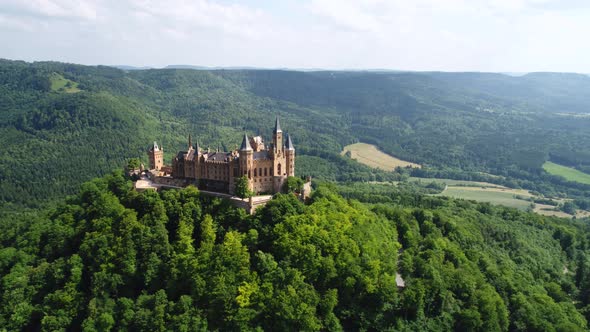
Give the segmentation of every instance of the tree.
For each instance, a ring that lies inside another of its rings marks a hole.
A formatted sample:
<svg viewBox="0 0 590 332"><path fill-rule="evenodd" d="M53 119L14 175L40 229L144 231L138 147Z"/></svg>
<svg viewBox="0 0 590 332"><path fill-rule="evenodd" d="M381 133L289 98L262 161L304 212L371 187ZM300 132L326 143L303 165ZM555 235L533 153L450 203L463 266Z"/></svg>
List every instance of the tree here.
<svg viewBox="0 0 590 332"><path fill-rule="evenodd" d="M237 196L241 198L248 198L252 196L253 196L253 192L250 190L249 185L249 181L247 177L243 176L237 180L235 191Z"/></svg>
<svg viewBox="0 0 590 332"><path fill-rule="evenodd" d="M569 201L565 201L563 205L562 210L566 213L573 215L575 215L576 211L576 206L573 202Z"/></svg>
<svg viewBox="0 0 590 332"><path fill-rule="evenodd" d="M141 161L137 158L130 158L127 163L127 170L132 170L139 169L141 164Z"/></svg>
<svg viewBox="0 0 590 332"><path fill-rule="evenodd" d="M289 176L285 182L283 186L283 191L287 193L297 192L301 192L304 183L302 179L297 177Z"/></svg>

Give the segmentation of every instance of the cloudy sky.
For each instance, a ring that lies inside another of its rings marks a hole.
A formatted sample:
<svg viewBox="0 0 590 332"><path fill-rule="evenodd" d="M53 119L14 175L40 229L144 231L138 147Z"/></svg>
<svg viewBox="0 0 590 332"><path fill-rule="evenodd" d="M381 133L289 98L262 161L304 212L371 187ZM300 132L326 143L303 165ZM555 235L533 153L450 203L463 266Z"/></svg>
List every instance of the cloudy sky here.
<svg viewBox="0 0 590 332"><path fill-rule="evenodd" d="M172 64L186 64L206 66L250 66L276 68L373 69L524 72L533 71L561 71L590 73L590 1L584 0L295 0L259 0L241 1L217 0L0 0L0 58L19 59L28 61L53 60L86 64L128 65L160 67Z"/></svg>

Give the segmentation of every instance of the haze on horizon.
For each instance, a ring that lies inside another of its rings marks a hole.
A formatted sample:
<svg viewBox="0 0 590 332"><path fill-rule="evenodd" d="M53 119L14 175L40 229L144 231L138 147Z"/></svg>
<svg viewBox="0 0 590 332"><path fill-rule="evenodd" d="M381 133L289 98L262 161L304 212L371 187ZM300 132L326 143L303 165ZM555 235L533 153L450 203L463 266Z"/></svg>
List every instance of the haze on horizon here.
<svg viewBox="0 0 590 332"><path fill-rule="evenodd" d="M562 1L550 0L413 0L289 0L283 1L261 0L240 1L220 0L179 0L161 1L139 0L100 0L82 1L60 0L0 0L0 58L34 61L52 60L92 65L98 64L161 67L173 64L205 66L243 66L273 68L373 69L460 71L518 72L545 71L590 73L590 44L586 41L590 29L590 2L583 0Z"/></svg>

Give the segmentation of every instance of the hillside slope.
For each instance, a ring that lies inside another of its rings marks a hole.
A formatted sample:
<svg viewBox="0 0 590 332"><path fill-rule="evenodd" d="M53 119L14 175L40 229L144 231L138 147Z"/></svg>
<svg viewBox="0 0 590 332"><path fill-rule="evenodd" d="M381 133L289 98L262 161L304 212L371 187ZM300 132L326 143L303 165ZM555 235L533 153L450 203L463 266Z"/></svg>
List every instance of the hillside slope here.
<svg viewBox="0 0 590 332"><path fill-rule="evenodd" d="M0 325L8 330L98 330L167 331L242 330L291 331L387 330L408 331L585 331L590 300L589 230L587 225L493 206L397 191L393 196L398 202L368 204L345 199L324 185L314 192L308 205L289 195L279 195L252 216L221 201L203 196L193 186L182 190L137 193L120 172L83 184L81 192L49 211L19 216L16 228L13 220L0 220ZM396 272L407 282L403 290L396 287ZM373 200L380 194L369 190Z"/></svg>
<svg viewBox="0 0 590 332"><path fill-rule="evenodd" d="M82 182L121 166L127 158L139 156L145 160L144 150L149 142L156 140L164 147L168 161L177 150L184 148L189 133L205 147L231 149L239 144L242 133L269 135L274 117L279 113L286 131L291 133L298 152L297 173L332 180L394 180L400 175L372 170L338 155L343 146L360 141L376 145L383 151L405 160L426 165L419 175L460 178L478 176L483 172L501 175L503 184L522 186L550 194L563 192L583 197L589 188L545 173L541 166L548 159L580 169L590 168L590 134L587 130L590 118L561 115L565 112L580 112L590 106L587 99L588 78L563 74L532 74L517 78L496 74L464 73L410 73L308 72L255 70L220 70L158 69L126 71L103 66L95 67L50 62L30 63L0 60L0 141L0 204L35 205L50 199L73 193Z"/></svg>

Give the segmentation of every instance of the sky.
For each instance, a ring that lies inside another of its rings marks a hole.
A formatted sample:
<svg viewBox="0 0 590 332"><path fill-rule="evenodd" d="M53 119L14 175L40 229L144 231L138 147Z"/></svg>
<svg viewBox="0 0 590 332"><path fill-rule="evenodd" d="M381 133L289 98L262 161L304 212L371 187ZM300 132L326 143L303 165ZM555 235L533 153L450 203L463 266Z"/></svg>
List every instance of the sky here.
<svg viewBox="0 0 590 332"><path fill-rule="evenodd" d="M549 71L590 73L590 0L336 0L255 0L246 1L212 0L0 0L0 58L34 61L50 60L91 65L124 65L158 67L181 64L203 66L245 66L271 68L324 69L368 69L509 72Z"/></svg>

